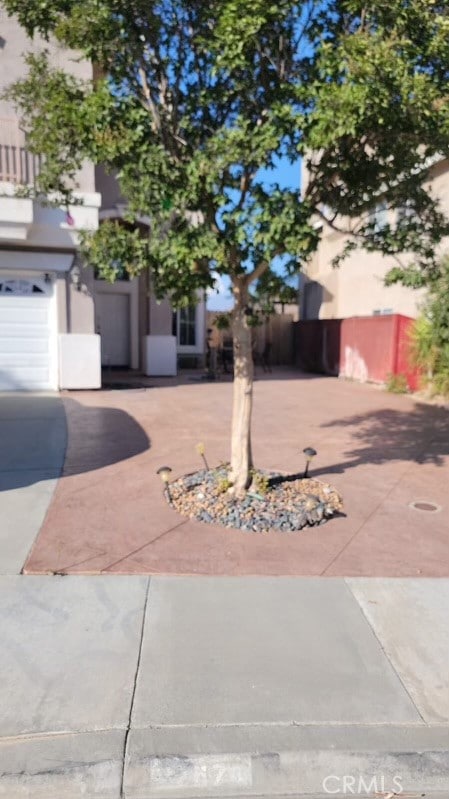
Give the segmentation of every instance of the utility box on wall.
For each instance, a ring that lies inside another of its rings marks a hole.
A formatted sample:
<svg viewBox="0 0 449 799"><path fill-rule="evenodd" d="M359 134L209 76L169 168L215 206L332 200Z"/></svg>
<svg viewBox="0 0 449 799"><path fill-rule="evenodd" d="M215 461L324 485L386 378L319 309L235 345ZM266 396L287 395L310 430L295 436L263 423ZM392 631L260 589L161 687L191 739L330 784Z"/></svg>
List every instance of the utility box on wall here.
<svg viewBox="0 0 449 799"><path fill-rule="evenodd" d="M59 388L64 389L96 389L101 388L101 365L100 336L95 334L60 334L59 339Z"/></svg>
<svg viewBox="0 0 449 799"><path fill-rule="evenodd" d="M144 363L146 376L177 376L177 342L175 336L161 335L151 335L145 337L144 342L145 363Z"/></svg>

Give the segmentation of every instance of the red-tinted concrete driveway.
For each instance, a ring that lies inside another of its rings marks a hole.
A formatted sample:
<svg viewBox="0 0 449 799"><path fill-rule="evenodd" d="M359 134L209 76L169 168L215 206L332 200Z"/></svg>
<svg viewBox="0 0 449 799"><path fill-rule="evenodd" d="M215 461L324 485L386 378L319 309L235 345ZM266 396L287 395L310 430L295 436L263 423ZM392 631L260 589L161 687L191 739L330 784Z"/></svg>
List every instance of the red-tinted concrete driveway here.
<svg viewBox="0 0 449 799"><path fill-rule="evenodd" d="M343 495L347 516L299 533L250 534L183 519L165 504L156 470L161 465L170 464L176 476L201 467L194 445L203 440L211 465L227 459L232 387L230 382L212 383L193 381L138 390L72 393L64 398L69 426L69 444L64 471L44 524L25 567L25 572L222 574L429 576L449 576L449 413L443 409L416 403L408 397L391 395L375 388L331 378L305 376L297 372L277 372L255 382L254 453L258 467L297 472L303 465L302 449L309 444L318 450L314 473L334 483ZM410 502L422 499L442 507L436 514L411 509Z"/></svg>

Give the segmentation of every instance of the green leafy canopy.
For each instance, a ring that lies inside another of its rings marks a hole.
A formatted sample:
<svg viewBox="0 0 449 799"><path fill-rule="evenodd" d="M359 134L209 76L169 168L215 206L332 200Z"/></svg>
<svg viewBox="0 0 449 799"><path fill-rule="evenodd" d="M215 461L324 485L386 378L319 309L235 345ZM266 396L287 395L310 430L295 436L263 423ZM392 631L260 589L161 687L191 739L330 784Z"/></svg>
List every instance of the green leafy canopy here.
<svg viewBox="0 0 449 799"><path fill-rule="evenodd" d="M259 292L269 304L270 287L280 295L272 267L281 254L288 279L319 244L319 217L350 233L349 250L355 243L387 253L414 252L416 274L424 275L433 269L435 246L449 230L448 223L422 183L432 159L448 156L449 136L449 14L446 3L429 0L330 0L326 2L192 0L2 0L7 13L16 14L28 33L53 38L95 63L96 81L83 82L52 66L48 54L28 56L29 74L8 90L21 112L31 149L46 156L35 189L41 198L53 192L68 203L83 159L90 159L117 174L127 206L127 223L108 222L83 239L88 260L110 279L124 266L132 275L149 267L157 294L169 293L177 305L188 300L196 290L213 286L214 274L229 275L234 285L248 285L269 274ZM296 170L299 156L306 160L310 174L306 190L286 189L261 177L261 169L272 169L279 158L288 159ZM378 231L368 213L380 197L395 209L406 205L410 212ZM411 280L403 270L391 279Z"/></svg>

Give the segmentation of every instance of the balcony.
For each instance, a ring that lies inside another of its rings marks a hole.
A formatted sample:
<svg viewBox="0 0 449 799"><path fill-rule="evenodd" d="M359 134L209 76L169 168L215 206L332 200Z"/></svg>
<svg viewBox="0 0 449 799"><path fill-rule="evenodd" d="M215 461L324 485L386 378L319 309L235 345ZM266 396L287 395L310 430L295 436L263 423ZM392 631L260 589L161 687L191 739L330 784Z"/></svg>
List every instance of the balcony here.
<svg viewBox="0 0 449 799"><path fill-rule="evenodd" d="M92 189L73 192L81 202L67 208L65 204L58 206L52 203L42 203L33 198L31 193L17 191L21 187L33 187L43 164L43 156L34 155L27 149L25 132L19 128L18 119L0 117L0 242L18 243L26 241L30 245L49 248L72 248L78 244L78 232L82 229L95 229L98 225L98 209L101 203L101 195L95 192L92 167Z"/></svg>
<svg viewBox="0 0 449 799"><path fill-rule="evenodd" d="M17 185L33 185L36 177L39 172L43 157L30 153L26 148L26 139L24 131L20 129L18 122L15 118L0 118L0 182L5 182Z"/></svg>

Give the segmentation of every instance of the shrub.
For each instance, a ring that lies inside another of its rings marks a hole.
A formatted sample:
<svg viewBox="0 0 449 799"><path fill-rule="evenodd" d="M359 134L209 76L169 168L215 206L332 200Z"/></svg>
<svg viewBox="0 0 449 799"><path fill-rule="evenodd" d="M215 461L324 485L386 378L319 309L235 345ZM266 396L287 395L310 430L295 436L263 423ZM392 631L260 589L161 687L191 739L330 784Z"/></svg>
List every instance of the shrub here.
<svg viewBox="0 0 449 799"><path fill-rule="evenodd" d="M449 396L449 260L447 256L441 263L438 270L433 276L429 286L429 298L421 316L417 319L411 329L410 338L411 345L410 349L411 363L425 373L425 382L431 386L432 392Z"/></svg>
<svg viewBox="0 0 449 799"><path fill-rule="evenodd" d="M389 392L399 394L408 392L408 384L405 375L401 374L397 374L389 373L387 377L386 387Z"/></svg>
<svg viewBox="0 0 449 799"><path fill-rule="evenodd" d="M268 492L269 486L269 478L256 470L252 470L251 474L252 480L252 488L256 491L263 496Z"/></svg>

